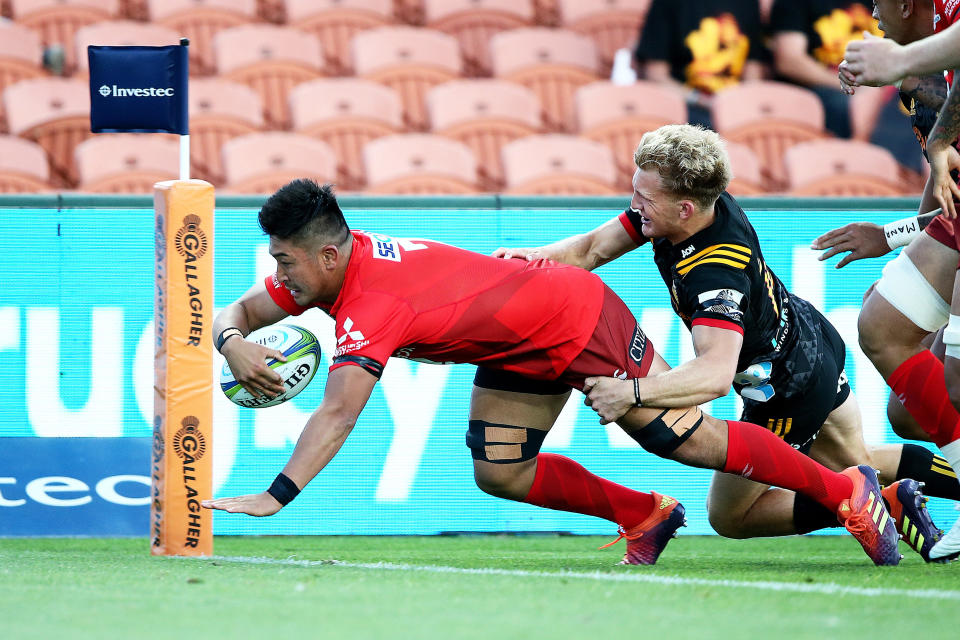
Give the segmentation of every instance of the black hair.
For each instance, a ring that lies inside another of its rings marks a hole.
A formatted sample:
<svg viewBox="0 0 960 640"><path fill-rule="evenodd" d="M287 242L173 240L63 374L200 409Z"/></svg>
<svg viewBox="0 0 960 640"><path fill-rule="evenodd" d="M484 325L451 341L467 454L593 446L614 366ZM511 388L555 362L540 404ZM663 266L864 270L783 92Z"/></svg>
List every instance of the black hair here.
<svg viewBox="0 0 960 640"><path fill-rule="evenodd" d="M260 210L258 218L261 229L268 235L284 240L299 242L317 239L324 243L329 242L340 244L349 236L349 229L330 184L321 185L310 179L295 179L282 187L269 197Z"/></svg>

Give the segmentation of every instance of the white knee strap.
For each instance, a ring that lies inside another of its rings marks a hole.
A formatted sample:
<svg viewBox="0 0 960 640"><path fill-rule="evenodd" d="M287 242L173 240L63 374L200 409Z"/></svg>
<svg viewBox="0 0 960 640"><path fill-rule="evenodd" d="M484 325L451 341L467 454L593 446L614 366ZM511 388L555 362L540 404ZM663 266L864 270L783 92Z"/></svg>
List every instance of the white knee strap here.
<svg viewBox="0 0 960 640"><path fill-rule="evenodd" d="M943 332L942 338L946 348L945 353L947 357L960 358L960 316L951 314L949 317L949 322Z"/></svg>
<svg viewBox="0 0 960 640"><path fill-rule="evenodd" d="M940 296L936 290L925 278L905 253L901 252L898 256L884 266L881 279L876 283L876 291L901 313L917 326L929 332L934 332L946 324L950 316L950 307Z"/></svg>

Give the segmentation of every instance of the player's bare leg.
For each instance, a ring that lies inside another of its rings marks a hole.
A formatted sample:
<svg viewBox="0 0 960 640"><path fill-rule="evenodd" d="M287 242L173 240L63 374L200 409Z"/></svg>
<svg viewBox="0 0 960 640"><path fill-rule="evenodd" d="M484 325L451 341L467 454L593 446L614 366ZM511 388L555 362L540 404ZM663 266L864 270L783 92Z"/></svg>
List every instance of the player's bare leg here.
<svg viewBox="0 0 960 640"><path fill-rule="evenodd" d="M562 410L570 393L547 395L501 391L474 386L471 401L469 443L473 453L475 479L479 488L492 495L554 509L586 514L606 519L619 525L621 536L627 538L627 549L622 564L654 564L669 540L685 522L683 507L675 499L653 492L639 492L596 476L570 458L550 453L539 453L540 444Z"/></svg>

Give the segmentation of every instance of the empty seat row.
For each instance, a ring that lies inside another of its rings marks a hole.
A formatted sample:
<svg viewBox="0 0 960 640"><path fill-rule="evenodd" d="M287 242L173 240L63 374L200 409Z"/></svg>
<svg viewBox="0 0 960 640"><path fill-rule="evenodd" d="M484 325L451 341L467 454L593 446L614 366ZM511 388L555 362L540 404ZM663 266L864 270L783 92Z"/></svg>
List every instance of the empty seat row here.
<svg viewBox="0 0 960 640"><path fill-rule="evenodd" d="M469 147L456 141L430 134L398 134L372 140L364 145L360 154L369 194L469 194L481 191L477 159ZM545 195L614 195L628 193L614 183L617 169L610 149L602 144L562 134L527 136L504 145L500 151L507 178L504 193ZM785 153L789 193L796 195L845 195L856 196L903 195L908 189L897 181L897 162L887 150L867 143L843 140L819 140L797 144ZM270 193L297 176L336 182L338 158L332 146L320 140L286 131L241 135L225 143L220 151L226 178L219 192ZM80 191L114 193L147 193L158 180L176 179L180 145L174 135L103 134L81 141L74 150ZM51 190L45 151L40 145L14 136L0 136L0 192L15 193ZM728 190L736 195L754 195L764 192L758 187L760 162L748 147L734 143L727 144L735 177Z"/></svg>
<svg viewBox="0 0 960 640"><path fill-rule="evenodd" d="M465 74L469 76L491 75L491 64L487 41L501 31L538 25L534 3L505 0L425 0L422 7L423 19L419 24L458 39L462 51ZM282 6L289 28L319 36L325 53L325 68L331 75L345 75L351 72L350 40L359 31L398 24L396 17L398 8L392 0L368 0L348 2L336 0L287 0ZM194 74L207 75L216 72L215 36L221 30L262 21L257 0L143 0L149 24L170 30L174 36L164 44L176 43L181 35L191 39L191 58ZM64 47L66 73L82 67L84 51L74 44L80 41L78 30L95 23L134 17L122 12L120 0L11 0L13 18L20 24L37 32L44 47L58 44ZM593 40L599 51L601 68L605 71L610 68L615 50L633 44L650 0L609 0L605 4L588 0L561 0L558 7L568 19L563 22L564 27ZM114 31L133 30L131 26L117 22Z"/></svg>

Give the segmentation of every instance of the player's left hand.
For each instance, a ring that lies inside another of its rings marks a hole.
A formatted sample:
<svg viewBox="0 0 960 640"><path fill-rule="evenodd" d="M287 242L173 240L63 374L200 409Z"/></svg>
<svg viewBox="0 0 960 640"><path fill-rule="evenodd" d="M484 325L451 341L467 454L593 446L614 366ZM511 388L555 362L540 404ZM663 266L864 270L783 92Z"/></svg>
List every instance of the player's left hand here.
<svg viewBox="0 0 960 640"><path fill-rule="evenodd" d="M490 256L505 259L523 259L528 261L532 261L546 257L544 256L539 248L508 248L500 247L494 251Z"/></svg>
<svg viewBox="0 0 960 640"><path fill-rule="evenodd" d="M851 40L847 45L844 57L847 69L857 84L869 86L883 86L892 84L907 75L902 69L903 47L892 40L878 37L865 31L863 40Z"/></svg>
<svg viewBox="0 0 960 640"><path fill-rule="evenodd" d="M841 91L847 95L853 95L858 84L852 72L850 72L848 64L846 60L843 60L838 67L838 78L840 83Z"/></svg>
<svg viewBox="0 0 960 640"><path fill-rule="evenodd" d="M817 258L821 261L828 259L841 252L848 251L849 253L841 259L835 268L840 268L853 261L866 258L879 257L891 251L886 239L883 228L876 224L864 222L848 224L840 228L829 231L814 240L811 245L812 250L826 250Z"/></svg>
<svg viewBox="0 0 960 640"><path fill-rule="evenodd" d="M215 510L222 510L232 513L241 513L260 517L273 515L283 507L273 496L266 492L252 494L235 497L205 500L200 503L202 507Z"/></svg>
<svg viewBox="0 0 960 640"><path fill-rule="evenodd" d="M601 424L607 424L615 421L628 412L634 405L634 396L633 381L609 377L591 377L586 379L583 391L585 395L584 404L599 414Z"/></svg>
<svg viewBox="0 0 960 640"><path fill-rule="evenodd" d="M942 215L950 220L957 217L954 201L960 201L960 188L950 175L952 170L960 170L960 154L952 144L941 143L937 141L928 141L927 150L931 173L930 179L933 183L932 188L932 194L942 209Z"/></svg>

